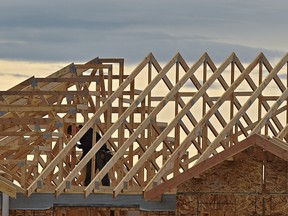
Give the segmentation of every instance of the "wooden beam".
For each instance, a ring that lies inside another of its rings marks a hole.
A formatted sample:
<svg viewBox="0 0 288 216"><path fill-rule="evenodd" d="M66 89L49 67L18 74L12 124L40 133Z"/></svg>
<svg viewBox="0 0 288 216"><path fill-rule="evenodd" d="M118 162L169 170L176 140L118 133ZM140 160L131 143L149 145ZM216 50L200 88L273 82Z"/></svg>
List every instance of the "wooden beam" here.
<svg viewBox="0 0 288 216"><path fill-rule="evenodd" d="M89 91L50 91L34 90L28 91L24 90L22 91L0 91L0 96L5 95L9 95L26 96L43 95L56 95L58 96L63 95L67 96L68 95L89 95Z"/></svg>
<svg viewBox="0 0 288 216"><path fill-rule="evenodd" d="M56 119L52 118L34 118L24 117L22 118L0 118L0 124L4 124L6 125L10 124L12 125L14 124L19 125L23 124L28 125L45 125L49 124Z"/></svg>
<svg viewBox="0 0 288 216"><path fill-rule="evenodd" d="M32 77L34 78L28 81L30 82L26 81L27 85L34 85L39 82L49 83L54 82L69 82L67 83L74 82L96 82L100 79L99 78L98 76L88 76L82 75L84 76L72 77L50 77L40 78Z"/></svg>
<svg viewBox="0 0 288 216"><path fill-rule="evenodd" d="M78 105L68 105L62 104L64 105L24 105L26 106L20 105L1 105L0 108L0 112L67 112L71 111L76 112Z"/></svg>
<svg viewBox="0 0 288 216"><path fill-rule="evenodd" d="M251 134L259 133L261 129L262 129L265 124L267 124L268 120L273 116L279 107L280 107L284 100L286 100L288 96L288 87L282 94L275 102L270 109L264 116L251 132L250 134L253 135Z"/></svg>
<svg viewBox="0 0 288 216"><path fill-rule="evenodd" d="M5 181L3 181L0 177L0 191L8 195L9 197L16 198L16 193L17 193L16 189L13 185L13 183L10 184Z"/></svg>
<svg viewBox="0 0 288 216"><path fill-rule="evenodd" d="M277 138L282 139L286 137L288 133L288 124L286 124L284 128L283 126L283 129L278 133Z"/></svg>

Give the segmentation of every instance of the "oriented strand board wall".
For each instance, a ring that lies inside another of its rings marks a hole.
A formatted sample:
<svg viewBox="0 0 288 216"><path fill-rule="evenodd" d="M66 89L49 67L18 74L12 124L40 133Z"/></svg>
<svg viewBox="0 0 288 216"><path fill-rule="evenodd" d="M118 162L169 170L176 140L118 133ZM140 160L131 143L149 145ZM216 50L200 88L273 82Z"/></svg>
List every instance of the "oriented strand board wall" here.
<svg viewBox="0 0 288 216"><path fill-rule="evenodd" d="M211 169L201 174L200 178L193 178L178 187L177 200L177 211L176 215L211 215L215 216L220 215L264 215L285 215L288 211L288 207L286 207L287 199L287 163L277 157L269 155L269 157L258 147L253 147L235 156L233 161L225 161ZM267 158L267 164L265 172L263 170L263 159ZM264 178L263 173L264 173L267 185L263 185Z"/></svg>
<svg viewBox="0 0 288 216"><path fill-rule="evenodd" d="M265 178L266 182L265 191L267 194L271 194L269 197L269 202L271 205L271 212L275 215L287 215L288 209L288 204L287 206L288 200L288 171L287 162L275 156L271 155L269 155L265 171Z"/></svg>
<svg viewBox="0 0 288 216"><path fill-rule="evenodd" d="M267 163L265 172L266 186L266 190L269 194L269 192L273 193L287 193L288 191L287 172L288 174L287 162L282 160L279 158L275 156L271 155L270 154Z"/></svg>
<svg viewBox="0 0 288 216"><path fill-rule="evenodd" d="M48 209L46 210L10 210L9 212L9 216L37 216L35 215L40 216L53 216L53 209Z"/></svg>
<svg viewBox="0 0 288 216"><path fill-rule="evenodd" d="M177 189L178 193L187 192L227 192L253 192L260 193L262 190L261 184L262 180L262 163L255 156L259 149L257 148L251 148L236 155L233 161L224 161L200 175L200 178L194 178L180 185Z"/></svg>
<svg viewBox="0 0 288 216"><path fill-rule="evenodd" d="M175 212L169 211L141 211L140 214L140 216L174 216L175 214Z"/></svg>
<svg viewBox="0 0 288 216"><path fill-rule="evenodd" d="M56 207L46 210L10 210L9 215L10 216L65 216L117 216L174 216L176 212L172 211L145 211L134 208L119 208L99 207ZM1 213L1 208L0 210L0 215Z"/></svg>

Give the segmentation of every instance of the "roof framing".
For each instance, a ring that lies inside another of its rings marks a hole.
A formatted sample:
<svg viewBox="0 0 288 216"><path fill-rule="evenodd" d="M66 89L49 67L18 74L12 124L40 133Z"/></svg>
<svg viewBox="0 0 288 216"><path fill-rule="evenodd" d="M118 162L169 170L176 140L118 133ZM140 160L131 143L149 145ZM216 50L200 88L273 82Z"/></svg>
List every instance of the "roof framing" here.
<svg viewBox="0 0 288 216"><path fill-rule="evenodd" d="M288 127L287 99L288 53L273 67L262 52L252 62L244 66L234 52L223 63L216 65L206 52L189 66L180 53L176 53L163 67L150 52L131 73L124 66L124 59L116 58L96 58L84 64L72 63L47 77L32 77L6 91L0 91L0 168L2 174L9 183L0 181L2 191L17 191L29 196L34 193L43 192L54 193L58 196L64 193L82 193L87 197L92 193L111 193L115 197L123 193L142 193L149 198L153 194L160 195L175 187L188 176L209 168L208 161L218 161L226 154L244 146L265 138L259 135L274 137L269 143L279 150L286 152L286 146ZM87 187L82 185L83 177L82 170L90 160L95 160L95 154L105 143L113 153L113 157L102 170L92 174L93 179ZM103 136L83 159L79 162L80 152L74 144L84 135L89 128L99 131ZM101 186L101 180L108 172L111 182L111 187ZM72 137L66 134L66 129L69 124L73 125L74 133ZM75 125L83 124L82 130L75 134Z"/></svg>

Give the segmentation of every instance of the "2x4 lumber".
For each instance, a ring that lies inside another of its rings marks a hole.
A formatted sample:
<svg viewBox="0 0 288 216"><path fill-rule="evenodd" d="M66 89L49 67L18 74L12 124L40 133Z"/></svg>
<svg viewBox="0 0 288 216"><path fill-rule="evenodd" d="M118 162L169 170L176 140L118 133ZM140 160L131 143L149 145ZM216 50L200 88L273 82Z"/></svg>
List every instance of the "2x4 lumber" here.
<svg viewBox="0 0 288 216"><path fill-rule="evenodd" d="M283 129L278 133L277 138L282 139L283 139L287 136L288 130L288 124L285 125L287 126L283 127Z"/></svg>
<svg viewBox="0 0 288 216"><path fill-rule="evenodd" d="M131 131L129 129L129 135L130 137L134 130L134 128L133 122L135 122L134 115L135 114L131 114L129 117L129 122L128 127L132 128ZM128 151L128 158L127 156L128 161L130 164L134 164L134 160L133 159L134 155L133 146L131 146ZM130 88L130 99L134 101L135 99L135 90L134 92L135 86L135 81L131 83ZM127 139L126 138L124 142L126 142ZM127 124L126 125L127 127ZM131 185L131 182L130 183Z"/></svg>
<svg viewBox="0 0 288 216"><path fill-rule="evenodd" d="M287 99L288 95L288 88L287 88L272 106L270 109L264 116L256 126L251 132L250 134L253 135L251 134L259 133L260 131L263 127L268 122L271 117L275 115L275 113L277 110L281 105L283 101Z"/></svg>
<svg viewBox="0 0 288 216"><path fill-rule="evenodd" d="M8 182L2 181L0 178L0 191L8 195L9 197L16 198L16 193L17 193L16 189L11 182L11 184L6 183Z"/></svg>
<svg viewBox="0 0 288 216"><path fill-rule="evenodd" d="M74 64L74 67L77 69L81 69L82 71L81 73L90 69L108 69L112 68L112 64L93 64L88 63L84 64Z"/></svg>
<svg viewBox="0 0 288 216"><path fill-rule="evenodd" d="M120 124L118 128L118 140L119 138L118 149L124 142L124 124ZM118 111L118 115L120 116L125 113L130 109L128 109L125 111L124 112L123 101L123 96L119 98L118 103L119 110ZM123 81L123 76L124 68L122 63L119 67L119 73L120 77L119 80L119 86ZM125 175L125 173L124 169L118 169L117 176L117 178L122 178L123 175ZM126 118L131 114L134 112L132 111L131 113L126 116ZM128 170L129 170L132 165L133 164L129 164L130 166ZM147 64L150 65L150 62ZM143 107L145 107L145 102L144 105ZM125 123L126 125L126 121L125 119ZM117 120L115 123L117 124ZM138 98L140 96L139 94ZM144 101L143 99L142 102Z"/></svg>
<svg viewBox="0 0 288 216"><path fill-rule="evenodd" d="M197 93L195 92L179 92L176 94L180 97L192 97Z"/></svg>
<svg viewBox="0 0 288 216"><path fill-rule="evenodd" d="M120 96L123 91L134 79L141 71L150 60L152 54L149 54L132 72L128 78L119 86L118 90L113 93L104 103L92 117L86 122L85 127L81 128L77 133L62 150L58 153L58 157L55 157L51 162L39 175L35 180L27 189L27 196L30 196L37 188L37 182L39 181L43 181L48 175L67 154L73 148L75 144L88 130L97 121L99 121L100 116L106 111L108 107L110 107L114 100ZM75 171L75 170L79 166L77 166L73 169L75 173L76 172L80 172L82 168ZM87 163L88 159L84 160L83 161L83 165ZM59 190L58 188L58 193L56 189L56 193L60 194ZM63 191L64 187L63 189L60 191Z"/></svg>
<svg viewBox="0 0 288 216"><path fill-rule="evenodd" d="M196 163L203 161L201 160L204 160L210 156L213 149L217 148L221 140L224 139L227 134L240 118L257 98L273 78L275 76L288 60L288 54L286 54L274 68L267 76L259 86L256 90L242 107L231 120L227 125L216 138L203 153L199 158Z"/></svg>
<svg viewBox="0 0 288 216"><path fill-rule="evenodd" d="M0 112L51 112L49 111L58 112L65 112L74 111L76 112L77 107L80 107L77 105L68 105L64 104L62 105L22 105L1 105L0 108Z"/></svg>
<svg viewBox="0 0 288 216"><path fill-rule="evenodd" d="M271 141L286 151L288 151L288 147L287 142L285 142L282 140L276 137L273 137L272 140L269 136L268 139L266 136L265 138Z"/></svg>
<svg viewBox="0 0 288 216"><path fill-rule="evenodd" d="M0 118L0 124L6 124L27 125L33 125L31 124L38 125L45 125L49 124L56 119L52 118L38 118L20 117L18 118Z"/></svg>
<svg viewBox="0 0 288 216"><path fill-rule="evenodd" d="M275 139L276 138L268 138L268 139L262 135L258 135L256 144L261 147L265 150L269 152L286 161L288 161L288 148L287 143L284 143L283 141Z"/></svg>
<svg viewBox="0 0 288 216"><path fill-rule="evenodd" d="M119 63L119 65L123 65L124 63L124 59L122 58L99 58L99 62L104 63ZM149 53L150 56L152 53Z"/></svg>
<svg viewBox="0 0 288 216"><path fill-rule="evenodd" d="M20 167L21 167L25 164L30 165L37 165L37 162L33 161L27 161L29 160L22 161L24 160L20 160L14 159L16 160L11 159L13 160L5 159L7 160L0 160L0 164L4 165L3 164L7 165L14 164L15 164Z"/></svg>
<svg viewBox="0 0 288 216"><path fill-rule="evenodd" d="M247 91L240 92L234 91L232 95L235 96L250 96L254 93L253 92Z"/></svg>
<svg viewBox="0 0 288 216"><path fill-rule="evenodd" d="M25 193L25 189L15 184L12 183L14 182L12 182L4 176L1 176L0 174L0 181L3 182L7 183L9 185L13 186L16 190L16 192L24 194Z"/></svg>
<svg viewBox="0 0 288 216"><path fill-rule="evenodd" d="M0 152L0 157L1 159L4 153L2 150L2 147L7 145L11 146L18 145L18 138L16 137L8 137L2 138L1 136L2 141L1 139Z"/></svg>
<svg viewBox="0 0 288 216"><path fill-rule="evenodd" d="M9 145L7 146L1 146L1 151L9 151L13 150L13 151L21 149L22 151L23 149L30 150L35 150L35 147L37 146L31 146L15 145ZM1 164L9 164L9 162L5 162L10 160L0 160L1 162ZM46 147L45 150L45 151L49 151L52 149L48 150ZM41 147L40 145L39 147Z"/></svg>
<svg viewBox="0 0 288 216"><path fill-rule="evenodd" d="M88 76L82 75L84 76L72 77L48 77L42 78L34 77L30 79L25 81L27 85L33 85L33 87L36 83L41 82L45 83L58 82L74 83L75 82L97 82L99 78L98 77L98 76Z"/></svg>
<svg viewBox="0 0 288 216"><path fill-rule="evenodd" d="M276 101L277 100L279 96L261 96L261 100L264 101Z"/></svg>
<svg viewBox="0 0 288 216"><path fill-rule="evenodd" d="M0 91L0 95L11 95L26 96L43 95L58 95L56 96L65 95L89 95L89 91L55 91L48 91L36 90L33 90L29 91Z"/></svg>

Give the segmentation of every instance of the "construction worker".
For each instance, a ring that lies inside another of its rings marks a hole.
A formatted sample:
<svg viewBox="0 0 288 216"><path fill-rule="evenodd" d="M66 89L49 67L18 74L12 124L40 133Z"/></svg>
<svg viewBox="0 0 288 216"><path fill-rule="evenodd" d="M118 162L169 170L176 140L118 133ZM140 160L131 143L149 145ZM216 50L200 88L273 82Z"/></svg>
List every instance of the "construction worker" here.
<svg viewBox="0 0 288 216"><path fill-rule="evenodd" d="M75 144L78 148L82 149L82 156L81 156L80 160L85 157L85 155L89 152L93 145L93 130L94 129L90 128L89 129L80 139L80 144ZM97 169L101 170L112 156L110 151L107 147L105 143L96 154L95 167L95 173ZM91 160L87 163L86 168L86 175L84 183L85 186L89 185L91 181L91 171L92 165ZM108 174L106 174L101 181L103 186L110 186L110 180ZM67 133L71 135L72 135L72 125L69 125L67 129ZM96 142L97 142L101 139L101 135L97 132L96 133ZM82 124L75 128L77 132L82 128Z"/></svg>

